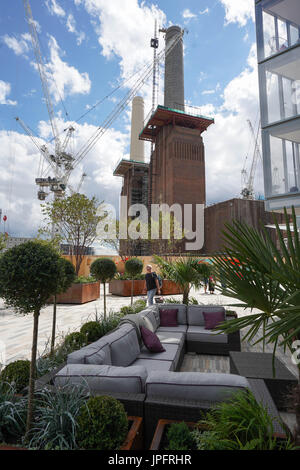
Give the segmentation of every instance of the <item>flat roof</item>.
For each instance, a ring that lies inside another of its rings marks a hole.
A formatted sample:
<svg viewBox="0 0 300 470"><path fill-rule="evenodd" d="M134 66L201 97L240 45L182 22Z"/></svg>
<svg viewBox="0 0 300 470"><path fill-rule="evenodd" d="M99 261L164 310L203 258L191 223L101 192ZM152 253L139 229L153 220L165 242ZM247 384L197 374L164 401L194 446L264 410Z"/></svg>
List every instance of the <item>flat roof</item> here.
<svg viewBox="0 0 300 470"><path fill-rule="evenodd" d="M113 174L115 176L124 176L127 172L127 171L133 167L149 168L149 163L134 160L122 159L118 162Z"/></svg>
<svg viewBox="0 0 300 470"><path fill-rule="evenodd" d="M198 129L200 132L200 134L206 130L210 125L214 123L214 119L210 118L200 115L195 114L191 114L181 110L174 109L159 105L149 119L146 125L139 135L139 139L149 141L155 141L157 135L160 129L160 128L172 123L179 126L194 129Z"/></svg>

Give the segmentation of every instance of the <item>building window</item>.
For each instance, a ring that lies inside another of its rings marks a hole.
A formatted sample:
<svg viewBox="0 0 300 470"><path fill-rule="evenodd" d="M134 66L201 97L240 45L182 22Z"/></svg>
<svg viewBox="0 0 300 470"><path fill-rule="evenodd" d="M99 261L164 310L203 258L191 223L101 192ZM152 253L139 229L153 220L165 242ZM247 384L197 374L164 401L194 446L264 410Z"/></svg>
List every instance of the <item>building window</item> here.
<svg viewBox="0 0 300 470"><path fill-rule="evenodd" d="M257 22L259 39L258 44L258 59L261 61L273 55L281 52L296 44L300 44L300 23L299 0L263 0L257 3L256 10L256 17L261 20Z"/></svg>

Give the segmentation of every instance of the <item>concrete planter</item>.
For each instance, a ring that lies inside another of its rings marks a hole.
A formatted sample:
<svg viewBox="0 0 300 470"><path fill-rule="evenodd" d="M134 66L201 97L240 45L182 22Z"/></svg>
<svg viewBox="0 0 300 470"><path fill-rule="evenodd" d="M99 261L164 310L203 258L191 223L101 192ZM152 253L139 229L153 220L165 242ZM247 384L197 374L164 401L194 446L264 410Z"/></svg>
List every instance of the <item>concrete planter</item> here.
<svg viewBox="0 0 300 470"><path fill-rule="evenodd" d="M57 304L82 304L96 300L100 297L100 282L93 282L91 283L78 283L74 284L64 293L57 295ZM51 298L49 303L53 303L53 298Z"/></svg>
<svg viewBox="0 0 300 470"><path fill-rule="evenodd" d="M132 280L112 280L109 284L109 294L127 297L131 297L131 292ZM163 280L162 295L173 295L182 294L183 292L182 288L172 281L168 280ZM145 295L145 280L134 280L134 287L133 294L134 296Z"/></svg>

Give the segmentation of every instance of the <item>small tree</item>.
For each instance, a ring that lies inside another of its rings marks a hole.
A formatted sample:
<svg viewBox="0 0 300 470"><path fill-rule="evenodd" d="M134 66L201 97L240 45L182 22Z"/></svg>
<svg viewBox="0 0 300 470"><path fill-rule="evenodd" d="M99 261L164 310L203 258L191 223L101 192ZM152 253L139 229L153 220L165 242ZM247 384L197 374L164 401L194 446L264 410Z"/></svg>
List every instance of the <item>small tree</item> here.
<svg viewBox="0 0 300 470"><path fill-rule="evenodd" d="M140 259L136 258L132 258L125 262L125 268L126 272L130 275L132 279L131 294L131 306L133 305L133 301L134 281L134 277L142 273L143 267L143 263Z"/></svg>
<svg viewBox="0 0 300 470"><path fill-rule="evenodd" d="M5 300L6 304L24 314L33 313L34 320L30 371L28 405L26 435L27 437L31 426L33 411L34 381L35 377L39 318L41 308L46 305L47 301L51 295L55 294L57 287L57 278L61 276L61 266L59 262L59 256L53 249L46 245L31 241L20 245L9 250L0 257L0 294Z"/></svg>
<svg viewBox="0 0 300 470"><path fill-rule="evenodd" d="M67 291L74 281L76 277L75 269L72 263L68 260L64 258L60 258L59 263L61 267L61 275L57 279L57 289L54 295L53 308L52 334L51 339L51 355L54 355L55 340L56 330L56 322L57 300L57 294L59 294Z"/></svg>
<svg viewBox="0 0 300 470"><path fill-rule="evenodd" d="M6 246L7 234L0 234L0 254L3 251Z"/></svg>
<svg viewBox="0 0 300 470"><path fill-rule="evenodd" d="M111 280L115 276L117 269L115 263L111 259L105 258L97 258L91 265L90 271L93 276L98 280L103 283L104 291L104 317L106 320L106 282Z"/></svg>
<svg viewBox="0 0 300 470"><path fill-rule="evenodd" d="M94 196L91 200L82 194L76 193L66 198L56 199L42 206L42 210L47 220L47 225L42 231L51 235L54 224L63 241L70 245L71 255L75 256L75 265L76 275L78 275L83 258L87 248L91 246L97 237L97 224L106 216L98 216L101 210L101 205Z"/></svg>

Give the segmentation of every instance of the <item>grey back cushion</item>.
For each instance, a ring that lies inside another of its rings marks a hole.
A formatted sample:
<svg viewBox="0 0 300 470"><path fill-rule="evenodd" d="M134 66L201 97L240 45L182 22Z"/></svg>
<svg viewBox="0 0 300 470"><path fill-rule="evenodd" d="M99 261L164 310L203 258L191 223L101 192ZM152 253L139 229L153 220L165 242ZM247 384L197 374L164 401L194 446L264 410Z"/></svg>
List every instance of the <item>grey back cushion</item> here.
<svg viewBox="0 0 300 470"><path fill-rule="evenodd" d="M187 307L187 313L188 325L193 326L204 326L205 324L203 313L204 312L219 312L221 311L225 313L225 311L224 307L216 305L217 306L210 306L212 305L207 306L203 305L193 305Z"/></svg>
<svg viewBox="0 0 300 470"><path fill-rule="evenodd" d="M185 325L187 324L187 309L186 305L182 304L164 303L165 304L161 304L158 308L160 309L178 309L177 319L178 323L178 324Z"/></svg>
<svg viewBox="0 0 300 470"><path fill-rule="evenodd" d="M99 366L93 365L70 364L66 366L57 373L54 379L55 387L71 385L82 385L83 387L87 387L90 392L99 392L144 393L145 387L145 383L147 376L147 371L145 367L139 366L125 367L127 368L104 365Z"/></svg>
<svg viewBox="0 0 300 470"><path fill-rule="evenodd" d="M153 332L155 332L159 325L157 321L156 317L152 309L148 308L144 310L143 310L137 314L141 320L141 326L143 326Z"/></svg>
<svg viewBox="0 0 300 470"><path fill-rule="evenodd" d="M172 399L200 401L219 402L231 397L236 392L241 389L250 388L246 378L241 376L232 374L216 373L184 372L168 372L150 371L146 383L146 389L147 397L153 397L158 396Z"/></svg>
<svg viewBox="0 0 300 470"><path fill-rule="evenodd" d="M80 349L69 354L67 358L67 364L91 364L100 365L104 364L111 365L111 353L110 348L108 343L108 339L109 335L106 335L95 342Z"/></svg>
<svg viewBox="0 0 300 470"><path fill-rule="evenodd" d="M136 330L132 325L128 324L122 324L119 328L106 337L109 341L110 346L111 358L111 362L113 366L118 366L125 367L131 365L135 361L137 357L140 353L140 346L137 335Z"/></svg>

